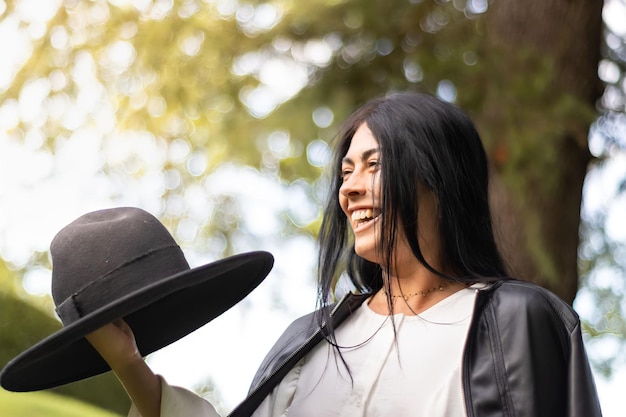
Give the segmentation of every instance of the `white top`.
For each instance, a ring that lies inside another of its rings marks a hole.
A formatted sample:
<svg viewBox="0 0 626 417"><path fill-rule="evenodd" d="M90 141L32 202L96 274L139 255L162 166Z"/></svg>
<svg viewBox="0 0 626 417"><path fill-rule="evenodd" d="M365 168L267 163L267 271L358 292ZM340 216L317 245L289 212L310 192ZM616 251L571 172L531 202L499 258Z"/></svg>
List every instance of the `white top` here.
<svg viewBox="0 0 626 417"><path fill-rule="evenodd" d="M462 354L475 299L475 290L464 289L448 297L417 316L406 316L399 314L393 316L398 336L395 340L391 317L380 315L372 311L366 301L336 332L336 339L351 373L353 382L336 352L328 343L320 344L306 356L293 401L285 415L291 417L380 416L466 416L460 372Z"/></svg>
<svg viewBox="0 0 626 417"><path fill-rule="evenodd" d="M394 315L398 339L394 338L391 317L380 315L371 310L367 301L336 330L336 338L351 372L352 381L335 350L327 343L321 343L305 356L285 377L254 413L252 417L413 416L444 417L466 417L461 377L462 354L474 306L477 286L458 291L417 316ZM193 416L198 417L219 417L213 407L200 397L181 388L170 386L163 380L161 417ZM140 417L133 404L128 417Z"/></svg>

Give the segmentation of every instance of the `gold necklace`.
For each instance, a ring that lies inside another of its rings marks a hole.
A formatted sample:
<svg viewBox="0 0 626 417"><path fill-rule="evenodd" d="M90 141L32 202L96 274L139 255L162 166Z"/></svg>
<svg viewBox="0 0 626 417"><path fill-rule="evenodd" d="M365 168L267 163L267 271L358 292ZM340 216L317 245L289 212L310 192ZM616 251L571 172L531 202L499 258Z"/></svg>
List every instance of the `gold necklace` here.
<svg viewBox="0 0 626 417"><path fill-rule="evenodd" d="M437 290L442 291L448 286L448 283L446 283L424 290L419 291L411 293L396 295L390 294L393 301L399 298L403 298L406 302L412 297L417 295L421 295L425 297L429 294ZM387 292L385 288L381 289L386 296Z"/></svg>

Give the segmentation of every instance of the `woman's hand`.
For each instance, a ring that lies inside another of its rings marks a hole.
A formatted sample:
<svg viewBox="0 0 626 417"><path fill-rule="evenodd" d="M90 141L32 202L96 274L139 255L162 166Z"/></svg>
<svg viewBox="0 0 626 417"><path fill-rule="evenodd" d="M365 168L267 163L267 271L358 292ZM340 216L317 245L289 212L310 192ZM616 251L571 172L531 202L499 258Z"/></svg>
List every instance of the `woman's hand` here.
<svg viewBox="0 0 626 417"><path fill-rule="evenodd" d="M143 361L135 341L134 335L129 325L123 319L119 319L87 335L86 338L110 366L115 373L123 372L125 368L132 366L138 361Z"/></svg>
<svg viewBox="0 0 626 417"><path fill-rule="evenodd" d="M87 335L86 338L109 365L126 390L142 417L159 417L161 402L161 380L145 363L138 349L132 329L124 320L119 319Z"/></svg>

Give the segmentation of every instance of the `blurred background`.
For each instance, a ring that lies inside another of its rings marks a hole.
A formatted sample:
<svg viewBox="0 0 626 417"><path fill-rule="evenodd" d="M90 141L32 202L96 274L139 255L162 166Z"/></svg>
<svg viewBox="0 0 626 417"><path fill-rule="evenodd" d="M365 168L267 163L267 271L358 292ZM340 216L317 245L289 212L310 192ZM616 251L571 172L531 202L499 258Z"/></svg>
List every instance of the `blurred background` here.
<svg viewBox="0 0 626 417"><path fill-rule="evenodd" d="M499 242L516 276L540 283L573 305L583 320L586 342L606 417L621 416L620 394L626 384L625 304L626 280L626 0L585 1L581 0L307 0L243 1L231 0L0 0L0 365L60 327L49 294L51 270L48 247L56 231L87 211L126 205L142 207L160 218L176 237L193 267L236 253L260 249L274 253L276 266L262 285L245 300L202 329L147 358L153 368L172 383L190 388L212 400L225 415L244 397L257 365L289 321L315 308L315 241L326 191L329 148L340 121L367 99L396 90L426 90L465 109L477 123L490 158ZM129 401L111 374L45 392L11 393L0 390L2 416L125 416Z"/></svg>

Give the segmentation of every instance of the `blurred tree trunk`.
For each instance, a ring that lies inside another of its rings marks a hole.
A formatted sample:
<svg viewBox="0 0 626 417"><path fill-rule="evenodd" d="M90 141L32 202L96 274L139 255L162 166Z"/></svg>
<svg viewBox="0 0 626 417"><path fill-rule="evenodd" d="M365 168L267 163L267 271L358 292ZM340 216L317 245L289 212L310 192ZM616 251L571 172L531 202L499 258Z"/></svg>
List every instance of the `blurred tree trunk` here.
<svg viewBox="0 0 626 417"><path fill-rule="evenodd" d="M481 130L487 134L487 146L493 165L493 200L498 237L514 276L535 282L550 289L571 303L576 295L579 277L577 263L582 188L591 156L588 149L588 129L594 117L595 103L602 93L602 85L597 76L597 64L600 60L602 25L602 0L575 0L494 0L486 15L484 57L491 73L482 109L474 116Z"/></svg>

